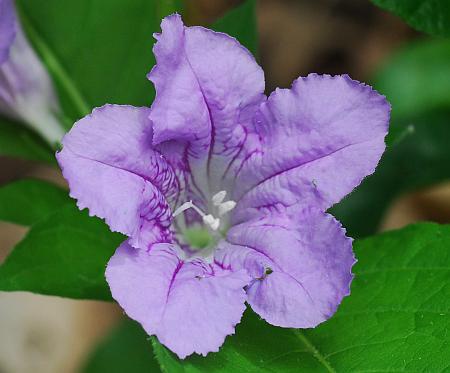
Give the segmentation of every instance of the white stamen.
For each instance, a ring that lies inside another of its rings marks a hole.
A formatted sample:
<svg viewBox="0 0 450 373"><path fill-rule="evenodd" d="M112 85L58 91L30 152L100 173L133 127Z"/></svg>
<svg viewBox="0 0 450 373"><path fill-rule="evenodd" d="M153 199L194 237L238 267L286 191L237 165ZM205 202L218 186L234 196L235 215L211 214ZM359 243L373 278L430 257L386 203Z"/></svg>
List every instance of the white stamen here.
<svg viewBox="0 0 450 373"><path fill-rule="evenodd" d="M195 210L202 218L203 221L211 230L216 231L219 229L221 221L220 219L211 214L207 214L195 205L192 201L185 202L174 211L173 216L175 217L179 215L185 211L191 208ZM212 202L215 207L214 210L218 214L219 218L235 208L236 202L231 200L223 202L226 196L226 191L221 191L212 196Z"/></svg>
<svg viewBox="0 0 450 373"><path fill-rule="evenodd" d="M227 213L235 208L236 204L236 202L232 200L230 200L220 204L218 207L218 215L221 216L225 215Z"/></svg>
<svg viewBox="0 0 450 373"><path fill-rule="evenodd" d="M203 222L208 225L211 229L215 231L219 228L220 224L220 219L216 218L214 218L214 216L210 214L203 216Z"/></svg>
<svg viewBox="0 0 450 373"><path fill-rule="evenodd" d="M175 217L188 209L193 207L193 205L192 201L189 201L184 203L180 206L174 211L173 216Z"/></svg>
<svg viewBox="0 0 450 373"><path fill-rule="evenodd" d="M221 191L217 193L212 197L212 201L215 206L217 206L221 204L226 196L227 191Z"/></svg>
<svg viewBox="0 0 450 373"><path fill-rule="evenodd" d="M192 208L202 217L206 216L205 215L205 213L203 211L193 204L192 200L187 202L186 202L176 209L173 215L175 217L181 213L185 211L190 208Z"/></svg>

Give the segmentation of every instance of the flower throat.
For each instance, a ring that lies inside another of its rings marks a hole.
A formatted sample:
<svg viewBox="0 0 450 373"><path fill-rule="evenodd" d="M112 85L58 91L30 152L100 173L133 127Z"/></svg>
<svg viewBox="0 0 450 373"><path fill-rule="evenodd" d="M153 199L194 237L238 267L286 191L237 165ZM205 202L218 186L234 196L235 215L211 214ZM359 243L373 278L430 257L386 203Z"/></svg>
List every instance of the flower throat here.
<svg viewBox="0 0 450 373"><path fill-rule="evenodd" d="M224 216L236 207L236 202L232 200L224 201L226 196L226 191L220 191L211 198L211 206L212 213L206 213L193 203L192 200L184 203L174 211L173 215L174 219L188 209L192 209L199 214L202 219L205 229L199 228L189 228L184 231L183 234L189 243L196 248L203 248L209 246L215 237L216 239L220 234L220 230L223 226Z"/></svg>

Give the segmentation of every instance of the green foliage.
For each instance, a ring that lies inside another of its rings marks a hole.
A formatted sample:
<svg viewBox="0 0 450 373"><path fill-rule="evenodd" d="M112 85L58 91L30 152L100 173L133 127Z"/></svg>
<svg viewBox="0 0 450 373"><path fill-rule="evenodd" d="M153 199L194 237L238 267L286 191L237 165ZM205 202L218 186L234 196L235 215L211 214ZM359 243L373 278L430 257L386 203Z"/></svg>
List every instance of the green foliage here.
<svg viewBox="0 0 450 373"><path fill-rule="evenodd" d="M211 26L214 30L226 33L234 37L243 45L251 51L254 56L257 56L258 50L258 37L256 19L256 0L246 0L243 4L231 10Z"/></svg>
<svg viewBox="0 0 450 373"><path fill-rule="evenodd" d="M96 218L89 217L85 210L82 214L73 203L64 206L33 225L27 235L15 248L0 268L0 291L27 291L44 294L73 298L110 300L111 296L104 276L105 266L115 250L124 239L120 234L113 234L103 222Z"/></svg>
<svg viewBox="0 0 450 373"><path fill-rule="evenodd" d="M377 90L386 95L392 106L392 129L397 133L402 131L401 124L396 122L413 118L417 115L434 110L450 109L450 39L434 40L425 39L407 45L395 54L381 70L375 75L374 84Z"/></svg>
<svg viewBox="0 0 450 373"><path fill-rule="evenodd" d="M145 106L151 105L155 93L152 85L145 77L155 63L152 48L154 41L152 34L160 31L161 18L168 13L182 10L181 1L165 0L154 1L140 0L125 2L121 0L105 0L95 1L83 0L64 2L57 0L48 0L41 2L30 0L18 0L18 5L23 25L30 39L54 78L65 113L71 120L76 120L90 112L92 108L107 103L115 103ZM217 30L227 32L236 37L255 54L257 44L255 16L254 12L255 0L248 0L245 4L233 10L215 24Z"/></svg>
<svg viewBox="0 0 450 373"><path fill-rule="evenodd" d="M71 1L49 0L44 1L18 0L22 20L29 37L51 72L59 91L61 101L67 116L73 120L77 119L86 114L94 107L109 103L117 103L141 106L151 104L154 96L153 86L145 77L155 62L152 52L153 39L152 34L160 30L161 2L144 0L125 1L119 0L100 0L96 1L84 0Z"/></svg>
<svg viewBox="0 0 450 373"><path fill-rule="evenodd" d="M393 13L402 18L403 20L416 29L437 36L450 36L450 2L447 0L372 0L372 2L380 7Z"/></svg>
<svg viewBox="0 0 450 373"><path fill-rule="evenodd" d="M175 13L182 14L184 8L183 4L183 0L156 0L157 18L160 20L166 16Z"/></svg>
<svg viewBox="0 0 450 373"><path fill-rule="evenodd" d="M70 201L66 190L65 190L45 181L29 179L24 179L0 187L0 220L27 226L32 225L62 207Z"/></svg>
<svg viewBox="0 0 450 373"><path fill-rule="evenodd" d="M0 118L0 156L14 157L29 160L42 162L51 164L56 162L55 161L52 149L35 133L21 124L5 118Z"/></svg>
<svg viewBox="0 0 450 373"><path fill-rule="evenodd" d="M426 40L407 47L394 56L376 76L374 85L381 93L386 95L393 108L387 150L374 175L367 178L358 189L332 209L332 213L340 219L352 237L366 236L375 232L383 215L390 204L395 198L409 191L439 183L450 179L450 149L448 140L450 136L450 76L450 40L440 40L432 41Z"/></svg>
<svg viewBox="0 0 450 373"><path fill-rule="evenodd" d="M251 312L247 312L242 322L237 326L236 335L228 337L219 353L209 355L205 358L194 356L181 361L154 339L154 348L164 372L176 373L213 372L240 372L244 373L269 372L403 372L442 371L450 364L450 341L448 337L450 321L450 227L433 224L421 224L357 242L355 248L358 263L354 267L355 277L352 287L352 295L344 300L336 315L315 329L301 330L276 328L268 325Z"/></svg>
<svg viewBox="0 0 450 373"><path fill-rule="evenodd" d="M112 331L100 344L89 358L83 372L88 373L156 373L160 372L159 366L153 355L151 345L146 334L140 326L131 320L124 320L121 324Z"/></svg>

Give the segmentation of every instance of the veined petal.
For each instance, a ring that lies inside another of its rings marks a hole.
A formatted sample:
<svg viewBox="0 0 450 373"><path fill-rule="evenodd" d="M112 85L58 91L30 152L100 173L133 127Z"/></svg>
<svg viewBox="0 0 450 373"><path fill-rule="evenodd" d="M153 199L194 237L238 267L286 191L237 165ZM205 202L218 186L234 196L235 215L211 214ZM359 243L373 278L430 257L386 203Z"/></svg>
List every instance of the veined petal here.
<svg viewBox="0 0 450 373"><path fill-rule="evenodd" d="M79 209L87 207L91 214L105 219L111 229L130 236L133 246L143 247L152 242L165 242L169 240L170 232L171 215L168 203L178 193L178 185L173 171L159 152L153 149L151 124L148 120L148 109L116 105L107 105L101 108L96 109L89 115L77 122L72 129L63 139L63 150L56 155L64 176L70 185L70 195L78 200Z"/></svg>
<svg viewBox="0 0 450 373"><path fill-rule="evenodd" d="M249 52L234 39L224 34L215 32L201 27L185 27L179 15L173 15L164 19L161 26L162 31L154 48L157 64L148 76L155 84L157 95L151 109L150 118L154 124L155 137L154 142L158 144L172 139L186 143L189 165L200 189L208 196L217 192L234 179L226 177L227 170L238 164L235 159L247 156L242 151L243 144L252 136L252 118L259 105L264 99L264 79L263 72Z"/></svg>
<svg viewBox="0 0 450 373"><path fill-rule="evenodd" d="M175 15L163 19L161 26L163 33L156 35L157 41L153 50L157 61L156 65L148 75L149 79L156 85L157 95L148 117L153 121L154 135L153 144L160 144L166 141L173 140L184 142L195 142L195 155L199 156L208 149L210 138L210 127L209 114L196 76L190 65L185 52L185 28L179 16Z"/></svg>
<svg viewBox="0 0 450 373"><path fill-rule="evenodd" d="M259 208L280 204L286 207L298 203L304 206L315 206L324 210L336 203L355 188L365 176L373 173L385 148L384 140L388 127L390 107L385 98L367 86L352 80L347 76L323 76L312 74L305 78L301 78L295 81L291 89L278 89L269 98L266 103L262 104L255 120L262 144L262 151L255 154L244 164L237 177L234 199L239 202L235 218L236 222L250 218Z"/></svg>
<svg viewBox="0 0 450 373"><path fill-rule="evenodd" d="M16 22L14 10L12 0L0 0L0 65L7 60L9 53L10 46L13 42L15 36L16 30Z"/></svg>
<svg viewBox="0 0 450 373"><path fill-rule="evenodd" d="M272 212L261 218L246 222L231 228L225 241L220 244L216 256L216 261L233 270L245 268L253 279L247 289L248 301L255 311L271 324L284 327L309 328L317 325L333 315L344 296L349 295L349 287L352 279L351 268L355 261L353 256L351 239L346 238L344 228L331 216L314 208L301 211Z"/></svg>
<svg viewBox="0 0 450 373"><path fill-rule="evenodd" d="M149 335L156 335L161 342L182 358L195 353L205 355L210 352L217 351L224 341L226 336L234 333L234 327L240 320L245 308L245 292L243 288L248 282L248 277L244 271L233 272L214 265L208 265L199 260L191 262L182 261L178 256L176 246L169 244L153 244L149 250L133 249L126 241L118 249L108 264L106 275L113 296L129 316L140 323Z"/></svg>

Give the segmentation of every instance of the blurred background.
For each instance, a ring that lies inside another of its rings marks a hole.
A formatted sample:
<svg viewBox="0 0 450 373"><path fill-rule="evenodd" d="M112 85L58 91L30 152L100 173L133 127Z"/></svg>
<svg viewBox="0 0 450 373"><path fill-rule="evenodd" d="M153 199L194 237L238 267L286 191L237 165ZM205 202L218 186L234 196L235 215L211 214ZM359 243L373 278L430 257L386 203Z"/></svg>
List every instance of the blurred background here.
<svg viewBox="0 0 450 373"><path fill-rule="evenodd" d="M259 57L265 72L268 93L277 86L289 87L293 79L311 72L335 74L347 73L354 79L370 83L381 74L380 85L390 83L389 74L383 72L387 64L406 48L425 47L431 38L412 29L397 17L378 8L364 0L259 0L257 8L257 21L259 32ZM123 313L113 304L89 301L79 301L22 293L0 293L0 373L32 373L75 372L81 371L91 351L121 318ZM382 204L383 208L376 209L379 218L367 217L360 211L349 217L344 206L336 207L336 213L357 237L370 233L350 219L377 219L376 225L380 231L398 228L415 221L428 220L439 222L450 222L450 185L438 178L432 188L425 182L403 188L407 193L382 192L373 202L375 209ZM427 108L413 117L393 117L401 124L391 144L400 146L385 156L394 159L398 167L392 170L383 168L377 182L363 186L364 190L351 202L356 205L380 185L389 182L396 186L409 182L409 177L427 174L436 157L445 161L431 144L407 139L421 130L420 124L431 118ZM64 181L57 170L31 162L2 157L0 161L0 185L27 176L45 179L64 185ZM185 21L189 24L207 25L241 2L237 0L191 0L186 2ZM4 259L12 248L26 233L26 228L0 222L0 262ZM409 151L424 151L423 165L411 166L407 155ZM438 112L438 120L448 123L449 117ZM441 140L450 148L450 139L444 136ZM405 76L405 83L414 78Z"/></svg>

